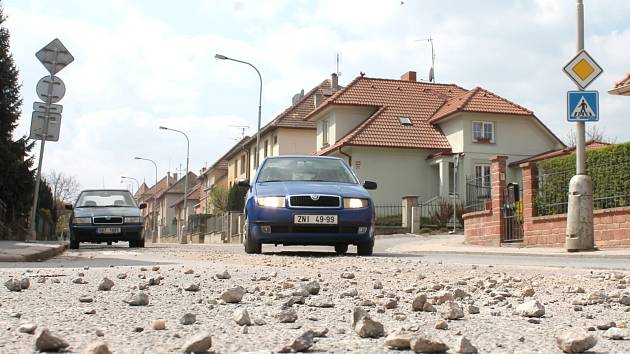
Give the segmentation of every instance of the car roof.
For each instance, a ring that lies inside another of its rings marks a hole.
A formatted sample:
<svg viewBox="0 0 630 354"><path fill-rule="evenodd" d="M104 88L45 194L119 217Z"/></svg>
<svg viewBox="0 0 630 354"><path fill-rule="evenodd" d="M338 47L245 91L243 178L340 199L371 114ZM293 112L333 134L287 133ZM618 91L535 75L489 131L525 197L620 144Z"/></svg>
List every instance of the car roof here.
<svg viewBox="0 0 630 354"><path fill-rule="evenodd" d="M125 189L85 189L87 190L82 190L81 193L86 192L100 192L104 191L111 192L126 192L131 193L129 190Z"/></svg>
<svg viewBox="0 0 630 354"><path fill-rule="evenodd" d="M337 160L341 160L341 159L337 157L323 156L301 155L281 155L279 156L269 156L265 158L267 159L271 159L292 158L300 158L319 159L326 159Z"/></svg>

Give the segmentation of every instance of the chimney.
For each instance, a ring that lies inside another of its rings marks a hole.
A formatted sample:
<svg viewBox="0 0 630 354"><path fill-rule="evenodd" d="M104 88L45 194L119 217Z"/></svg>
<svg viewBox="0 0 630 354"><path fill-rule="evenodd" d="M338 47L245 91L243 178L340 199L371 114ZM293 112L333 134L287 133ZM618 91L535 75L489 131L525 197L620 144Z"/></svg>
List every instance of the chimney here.
<svg viewBox="0 0 630 354"><path fill-rule="evenodd" d="M322 93L318 92L316 92L314 96L314 106L315 108L319 106L322 102L323 101L323 97Z"/></svg>
<svg viewBox="0 0 630 354"><path fill-rule="evenodd" d="M337 91L338 87L338 76L336 73L332 73L331 78L331 89L333 92Z"/></svg>
<svg viewBox="0 0 630 354"><path fill-rule="evenodd" d="M170 187L171 183L170 179L171 177L170 172L167 172L167 177L166 175L167 182L166 180L167 186L167 188Z"/></svg>
<svg viewBox="0 0 630 354"><path fill-rule="evenodd" d="M416 82L416 72L414 71L408 71L401 76L401 80L403 81L407 81Z"/></svg>
<svg viewBox="0 0 630 354"><path fill-rule="evenodd" d="M176 183L178 180L178 175L177 173L173 173L173 178Z"/></svg>

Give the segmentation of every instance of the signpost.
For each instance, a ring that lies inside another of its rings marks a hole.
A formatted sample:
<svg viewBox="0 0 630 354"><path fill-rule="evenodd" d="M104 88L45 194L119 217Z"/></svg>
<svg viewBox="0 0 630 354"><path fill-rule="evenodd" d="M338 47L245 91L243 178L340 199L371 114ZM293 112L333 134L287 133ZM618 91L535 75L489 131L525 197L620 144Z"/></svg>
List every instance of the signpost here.
<svg viewBox="0 0 630 354"><path fill-rule="evenodd" d="M568 114L567 119L569 122L586 121L594 122L599 121L599 96L598 91L567 91L567 112Z"/></svg>
<svg viewBox="0 0 630 354"><path fill-rule="evenodd" d="M563 70L577 86L578 91L571 91L567 93L568 120L576 123L576 173L569 182L568 207L566 228L565 247L568 252L591 250L594 248L593 203L593 190L591 178L586 174L585 153L585 121L598 121L598 91L583 91L604 71L584 49L584 15L583 0L576 0L577 14L577 54L565 66Z"/></svg>
<svg viewBox="0 0 630 354"><path fill-rule="evenodd" d="M53 104L62 99L65 94L65 85L59 78L54 75L74 61L74 58L59 39L55 39L35 54L36 56L51 75L42 78L38 83L36 89L38 96L43 102L35 102L33 106L34 111L32 116L30 138L40 140L40 151L30 221L31 240L36 240L36 219L38 203L38 198L45 144L46 140L53 141L58 141L60 129L62 106Z"/></svg>

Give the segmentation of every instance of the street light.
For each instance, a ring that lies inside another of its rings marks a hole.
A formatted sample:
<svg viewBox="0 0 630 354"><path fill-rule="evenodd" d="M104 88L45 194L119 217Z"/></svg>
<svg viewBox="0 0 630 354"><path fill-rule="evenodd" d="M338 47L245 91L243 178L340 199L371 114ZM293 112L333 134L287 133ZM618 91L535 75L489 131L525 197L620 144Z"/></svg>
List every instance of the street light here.
<svg viewBox="0 0 630 354"><path fill-rule="evenodd" d="M153 230L152 241L153 243L157 243L157 220L156 216L157 202L157 193L158 175L158 171L157 164L153 160L146 158L138 157L134 157L135 160L142 160L151 162L154 165L155 169L155 181L153 197L154 196L153 208L152 213L153 211Z"/></svg>
<svg viewBox="0 0 630 354"><path fill-rule="evenodd" d="M184 224L182 227L180 243L183 244L187 244L187 236L186 234L188 218L187 201L188 197L187 194L188 188L189 154L189 139L187 135L182 131L162 126L158 128L162 130L167 130L177 132L183 135L186 139L187 143L186 170L184 180L184 207L183 205L184 213Z"/></svg>
<svg viewBox="0 0 630 354"><path fill-rule="evenodd" d="M121 176L121 179L127 179L135 181L135 182L137 186L136 193L139 189L139 182L136 178L124 176Z"/></svg>
<svg viewBox="0 0 630 354"><path fill-rule="evenodd" d="M219 60L228 60L248 65L254 69L257 73L259 77L260 81L259 97L258 114L258 123L257 121L258 127L256 137L256 153L254 161L255 161L255 167L257 168L259 164L260 139L261 119L261 112L262 92L262 88L263 84L262 77L258 69L252 64L248 62L243 61L228 57L224 55L219 54L215 54L215 58Z"/></svg>

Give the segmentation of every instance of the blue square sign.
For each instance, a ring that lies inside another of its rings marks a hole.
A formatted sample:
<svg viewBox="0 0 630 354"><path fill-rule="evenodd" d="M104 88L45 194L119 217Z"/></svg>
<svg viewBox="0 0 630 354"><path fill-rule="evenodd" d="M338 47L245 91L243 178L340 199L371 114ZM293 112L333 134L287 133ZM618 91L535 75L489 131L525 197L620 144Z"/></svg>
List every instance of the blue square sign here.
<svg viewBox="0 0 630 354"><path fill-rule="evenodd" d="M568 116L567 118L569 122L584 121L593 121L591 122L599 121L599 100L598 91L567 91L567 112Z"/></svg>

